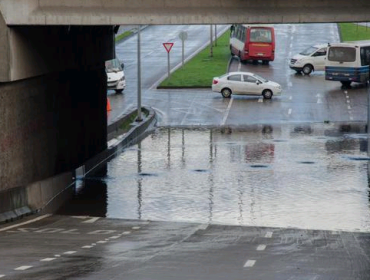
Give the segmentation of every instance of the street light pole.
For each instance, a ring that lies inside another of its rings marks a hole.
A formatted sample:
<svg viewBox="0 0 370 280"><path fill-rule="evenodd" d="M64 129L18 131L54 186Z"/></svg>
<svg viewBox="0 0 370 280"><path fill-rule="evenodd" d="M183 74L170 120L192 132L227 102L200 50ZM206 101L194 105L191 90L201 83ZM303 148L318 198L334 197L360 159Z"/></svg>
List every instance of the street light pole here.
<svg viewBox="0 0 370 280"><path fill-rule="evenodd" d="M141 60L140 37L141 25L138 26L138 30L137 49L137 57L138 71L137 75L138 77L137 84L137 88L138 92L137 93L137 107L138 105L137 112L138 115L136 121L142 121L141 106Z"/></svg>

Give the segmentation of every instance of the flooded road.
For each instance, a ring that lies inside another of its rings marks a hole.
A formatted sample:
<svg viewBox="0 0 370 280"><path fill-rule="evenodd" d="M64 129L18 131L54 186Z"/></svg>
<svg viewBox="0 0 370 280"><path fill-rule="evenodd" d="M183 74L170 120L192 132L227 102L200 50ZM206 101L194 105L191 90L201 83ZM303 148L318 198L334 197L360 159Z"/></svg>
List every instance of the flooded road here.
<svg viewBox="0 0 370 280"><path fill-rule="evenodd" d="M85 178L76 190L75 201L67 202L66 210L60 209L59 214L73 214L96 215L115 218L168 221L181 221L217 224L273 227L290 227L308 229L359 231L370 231L369 190L369 167L367 147L367 137L362 126L325 124L287 124L274 126L262 125L219 129L159 128L140 143L125 150L109 162L107 168L107 176Z"/></svg>

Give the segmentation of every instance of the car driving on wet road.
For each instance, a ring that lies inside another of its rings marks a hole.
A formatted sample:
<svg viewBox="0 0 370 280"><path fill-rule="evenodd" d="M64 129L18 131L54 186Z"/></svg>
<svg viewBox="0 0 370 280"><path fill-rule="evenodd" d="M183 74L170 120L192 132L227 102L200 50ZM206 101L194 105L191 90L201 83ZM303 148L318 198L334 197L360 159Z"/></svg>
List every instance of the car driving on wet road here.
<svg viewBox="0 0 370 280"><path fill-rule="evenodd" d="M230 98L232 94L241 95L262 95L266 99L271 99L273 95L280 95L282 91L281 85L275 82L266 79L260 76L250 72L231 72L218 77L214 77L212 84L212 91L220 92L224 98Z"/></svg>

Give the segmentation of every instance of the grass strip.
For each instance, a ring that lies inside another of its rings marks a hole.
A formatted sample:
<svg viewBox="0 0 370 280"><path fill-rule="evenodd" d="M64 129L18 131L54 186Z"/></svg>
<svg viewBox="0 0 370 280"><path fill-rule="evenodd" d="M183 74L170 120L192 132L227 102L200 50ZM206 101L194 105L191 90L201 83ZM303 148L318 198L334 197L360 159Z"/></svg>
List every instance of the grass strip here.
<svg viewBox="0 0 370 280"><path fill-rule="evenodd" d="M115 37L115 42L118 42L129 36L134 32L131 31L126 31L122 33Z"/></svg>
<svg viewBox="0 0 370 280"><path fill-rule="evenodd" d="M370 38L370 24L369 27L357 24L351 23L339 23L339 28L342 41L350 41L369 40Z"/></svg>
<svg viewBox="0 0 370 280"><path fill-rule="evenodd" d="M230 59L229 40L230 33L227 31L217 39L217 46L213 46L213 56L210 55L210 46L207 47L183 66L173 73L160 84L158 88L191 87L210 87L212 82L212 78L223 74L227 71L228 61Z"/></svg>

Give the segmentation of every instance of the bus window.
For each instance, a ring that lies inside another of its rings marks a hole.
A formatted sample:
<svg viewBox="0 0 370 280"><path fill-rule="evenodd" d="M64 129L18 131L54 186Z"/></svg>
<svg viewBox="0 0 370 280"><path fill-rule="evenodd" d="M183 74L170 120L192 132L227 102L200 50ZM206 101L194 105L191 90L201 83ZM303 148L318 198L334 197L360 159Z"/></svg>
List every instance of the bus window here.
<svg viewBox="0 0 370 280"><path fill-rule="evenodd" d="M356 59L356 49L352 47L331 47L329 51L328 58L328 60L332 61L343 62L354 62Z"/></svg>
<svg viewBox="0 0 370 280"><path fill-rule="evenodd" d="M361 65L363 66L370 65L370 47L362 47L360 52L361 58Z"/></svg>
<svg viewBox="0 0 370 280"><path fill-rule="evenodd" d="M272 39L271 30L260 28L254 28L252 29L251 30L250 37L250 41L253 42L260 42L271 43L272 41Z"/></svg>

